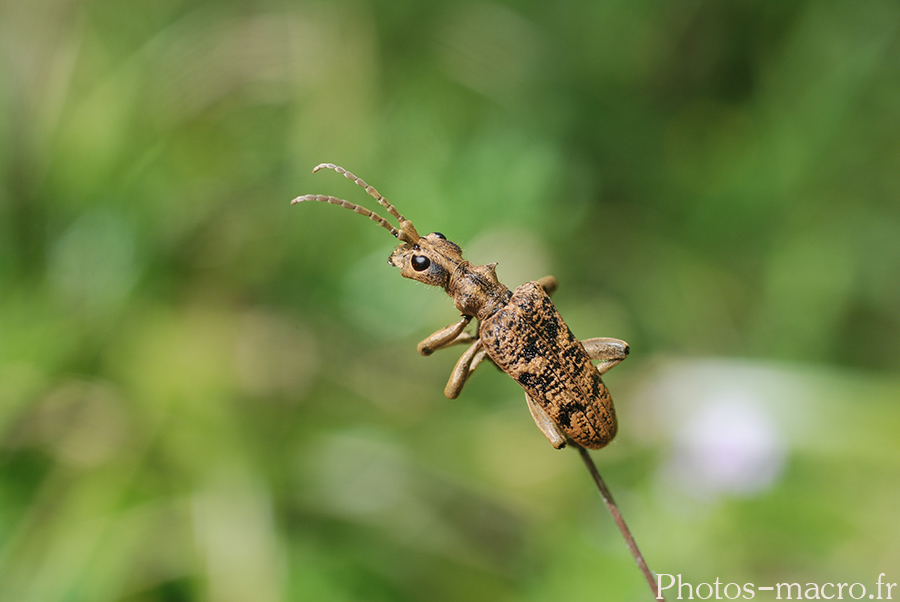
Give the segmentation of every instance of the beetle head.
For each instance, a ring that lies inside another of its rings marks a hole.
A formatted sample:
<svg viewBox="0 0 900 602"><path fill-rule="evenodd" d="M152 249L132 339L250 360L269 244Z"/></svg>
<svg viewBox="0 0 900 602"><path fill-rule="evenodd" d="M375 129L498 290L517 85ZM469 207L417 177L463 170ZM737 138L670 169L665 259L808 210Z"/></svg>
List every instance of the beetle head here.
<svg viewBox="0 0 900 602"><path fill-rule="evenodd" d="M439 286L446 289L450 281L450 277L458 265L463 261L461 248L456 244L446 239L444 235L439 232L435 232L422 237L415 243L404 243L397 247L388 259L390 265L400 268L402 276L422 282L429 285Z"/></svg>

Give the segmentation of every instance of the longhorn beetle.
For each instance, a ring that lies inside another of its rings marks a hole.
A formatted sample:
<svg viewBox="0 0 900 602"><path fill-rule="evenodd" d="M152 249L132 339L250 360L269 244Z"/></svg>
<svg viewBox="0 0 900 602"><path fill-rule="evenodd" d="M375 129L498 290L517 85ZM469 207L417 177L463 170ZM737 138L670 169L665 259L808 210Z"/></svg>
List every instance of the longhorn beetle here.
<svg viewBox="0 0 900 602"><path fill-rule="evenodd" d="M612 338L594 338L577 341L549 298L559 285L553 275L526 283L511 291L497 280L495 263L477 266L463 259L461 247L437 231L420 237L412 222L399 213L376 189L340 166L322 162L312 172L325 168L336 171L359 185L397 220L399 229L376 213L348 201L327 195L305 195L295 198L290 204L314 201L339 205L371 219L386 229L401 242L387 259L389 264L400 269L402 276L444 289L452 297L461 317L458 321L432 334L417 345L418 352L423 355L457 344L470 344L455 365L445 389L447 398L456 399L469 376L486 357L523 386L528 407L535 422L554 448L560 449L571 443L576 447L656 599L664 600L656 582L608 489L586 450L602 448L615 437L617 426L613 403L601 375L627 357L630 348L624 341ZM479 323L473 336L465 330L474 317Z"/></svg>
<svg viewBox="0 0 900 602"><path fill-rule="evenodd" d="M292 203L315 201L339 205L369 218L391 232L400 242L388 259L389 264L400 269L402 276L444 289L452 298L462 317L456 322L439 330L419 343L417 349L423 356L456 344L470 344L456 364L445 388L447 398L456 398L471 374L486 357L523 386L528 407L537 425L555 449L561 449L570 441L584 448L599 449L611 441L616 434L617 424L612 398L600 375L627 358L629 347L624 341L612 338L593 338L577 341L549 298L559 285L553 276L526 283L511 291L497 280L496 263L474 265L463 259L461 247L437 231L420 237L412 222L403 216L371 186L342 167L325 162L314 169L328 168L342 174L363 188L398 221L398 229L376 213L348 201L325 195L306 195L295 198ZM477 334L473 336L464 330L474 317L478 321Z"/></svg>

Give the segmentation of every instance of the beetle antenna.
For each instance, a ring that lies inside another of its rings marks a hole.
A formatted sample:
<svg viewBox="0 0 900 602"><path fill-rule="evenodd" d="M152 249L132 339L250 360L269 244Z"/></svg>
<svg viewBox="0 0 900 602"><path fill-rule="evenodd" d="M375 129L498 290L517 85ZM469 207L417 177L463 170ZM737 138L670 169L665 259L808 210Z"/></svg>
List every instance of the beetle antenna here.
<svg viewBox="0 0 900 602"><path fill-rule="evenodd" d="M345 169L337 165L330 163L322 163L313 168L313 174L323 168L331 169L343 175L361 187L381 205L394 217L398 220L400 227L399 233L393 234L401 241L415 244L420 237L412 223L396 210L396 208L383 197L373 186L369 185L362 179ZM358 213L363 213L355 209Z"/></svg>
<svg viewBox="0 0 900 602"><path fill-rule="evenodd" d="M322 163L313 168L313 174L323 168L331 169L343 175L361 187L365 189L368 194L374 198L394 217L400 222L408 221L397 211L395 207L386 200L373 186L369 185L362 179L340 166L330 163Z"/></svg>
<svg viewBox="0 0 900 602"><path fill-rule="evenodd" d="M333 204L349 209L370 219L390 231L392 235L401 240L402 232L393 226L385 219L379 215L365 208L351 202L331 196L321 195L303 195L292 200L291 205L306 201L315 201Z"/></svg>

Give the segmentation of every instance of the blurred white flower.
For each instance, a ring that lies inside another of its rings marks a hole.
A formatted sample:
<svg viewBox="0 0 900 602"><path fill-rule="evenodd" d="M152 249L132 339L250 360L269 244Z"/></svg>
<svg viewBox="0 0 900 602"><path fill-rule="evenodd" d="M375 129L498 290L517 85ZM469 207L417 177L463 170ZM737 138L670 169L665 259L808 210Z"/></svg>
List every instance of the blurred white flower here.
<svg viewBox="0 0 900 602"><path fill-rule="evenodd" d="M741 362L714 360L695 360L688 362L665 362L638 393L633 412L644 420L641 436L662 438L670 451L660 468L660 479L666 491L679 490L692 497L707 500L729 495L753 495L766 490L774 484L782 473L789 449L787 434L807 417L810 392L801 379L777 367Z"/></svg>
<svg viewBox="0 0 900 602"><path fill-rule="evenodd" d="M759 402L741 391L723 391L717 396L708 398L675 433L674 450L664 469L668 479L674 479L680 488L697 497L712 497L722 493L751 494L768 488L780 474L784 464L785 446L774 419Z"/></svg>

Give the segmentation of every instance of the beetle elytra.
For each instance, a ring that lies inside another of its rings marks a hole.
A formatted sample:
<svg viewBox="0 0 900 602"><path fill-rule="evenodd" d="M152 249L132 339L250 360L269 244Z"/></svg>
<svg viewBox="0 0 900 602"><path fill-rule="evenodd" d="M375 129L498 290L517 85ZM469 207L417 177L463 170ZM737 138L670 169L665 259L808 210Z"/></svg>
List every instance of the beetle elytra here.
<svg viewBox="0 0 900 602"><path fill-rule="evenodd" d="M371 219L389 231L401 242L390 255L388 262L401 270L402 276L445 289L462 315L458 321L436 332L419 343L418 352L425 355L456 344L470 344L455 366L445 389L447 398L457 398L468 378L484 359L491 361L519 383L525 391L527 405L537 425L555 449L560 449L570 442L589 449L598 449L610 442L616 434L617 424L612 399L600 376L627 357L630 349L625 342L615 338L592 338L579 341L571 332L550 299L558 283L552 276L523 284L513 291L499 282L495 270L497 264L474 265L463 259L461 248L437 231L420 237L412 222L402 215L372 187L340 166L324 162L312 170L331 169L347 177L366 190L398 223L397 228L381 216L354 203L327 195L304 195L293 200L292 204L315 201L339 205ZM473 317L478 323L475 335L465 332Z"/></svg>

